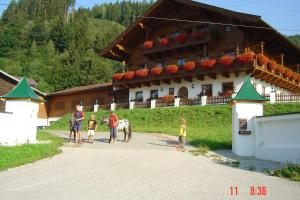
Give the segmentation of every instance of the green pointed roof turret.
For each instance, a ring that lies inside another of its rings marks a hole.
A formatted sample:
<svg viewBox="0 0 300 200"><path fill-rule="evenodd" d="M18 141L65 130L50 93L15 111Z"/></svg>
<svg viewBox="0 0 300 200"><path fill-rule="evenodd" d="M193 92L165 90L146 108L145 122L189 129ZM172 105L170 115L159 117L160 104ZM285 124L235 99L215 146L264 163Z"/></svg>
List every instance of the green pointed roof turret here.
<svg viewBox="0 0 300 200"><path fill-rule="evenodd" d="M10 92L5 95L0 97L0 98L7 99L30 99L39 101L43 101L44 100L40 99L32 89L29 84L26 78L24 76L19 83L18 83L16 87L11 90Z"/></svg>
<svg viewBox="0 0 300 200"><path fill-rule="evenodd" d="M268 101L268 99L259 94L256 90L251 82L251 80L249 76L247 75L245 78L244 82L241 88L234 98L232 98L232 100L237 101Z"/></svg>

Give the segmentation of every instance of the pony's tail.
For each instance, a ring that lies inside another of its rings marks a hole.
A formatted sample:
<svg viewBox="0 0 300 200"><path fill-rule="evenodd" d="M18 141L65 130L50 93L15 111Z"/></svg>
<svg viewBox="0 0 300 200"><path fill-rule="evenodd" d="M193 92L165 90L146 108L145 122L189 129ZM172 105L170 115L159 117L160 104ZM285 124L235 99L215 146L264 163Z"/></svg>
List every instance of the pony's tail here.
<svg viewBox="0 0 300 200"><path fill-rule="evenodd" d="M128 141L130 141L132 136L132 128L130 123L129 122L128 129L129 133L128 134Z"/></svg>

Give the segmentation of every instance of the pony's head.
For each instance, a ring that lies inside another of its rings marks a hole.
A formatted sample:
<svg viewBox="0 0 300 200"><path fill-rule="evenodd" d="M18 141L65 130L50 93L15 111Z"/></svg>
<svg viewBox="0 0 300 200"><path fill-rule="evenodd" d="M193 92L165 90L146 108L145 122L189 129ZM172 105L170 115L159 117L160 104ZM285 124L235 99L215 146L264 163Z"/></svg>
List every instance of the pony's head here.
<svg viewBox="0 0 300 200"><path fill-rule="evenodd" d="M109 123L109 119L107 117L103 117L102 116L101 121L102 126L104 124L108 124Z"/></svg>

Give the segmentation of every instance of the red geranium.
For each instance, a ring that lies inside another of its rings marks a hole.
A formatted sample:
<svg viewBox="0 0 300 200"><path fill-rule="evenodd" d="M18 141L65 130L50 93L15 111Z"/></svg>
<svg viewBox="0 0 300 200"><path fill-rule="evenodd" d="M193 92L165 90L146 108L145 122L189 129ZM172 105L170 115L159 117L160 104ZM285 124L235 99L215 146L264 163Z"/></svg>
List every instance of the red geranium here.
<svg viewBox="0 0 300 200"><path fill-rule="evenodd" d="M220 64L225 67L229 67L233 62L234 61L234 57L226 55L225 55L221 57L219 61Z"/></svg>
<svg viewBox="0 0 300 200"><path fill-rule="evenodd" d="M254 56L255 56L254 52L250 51L251 52L244 53L237 56L237 58L238 62L246 64L250 63L254 60Z"/></svg>
<svg viewBox="0 0 300 200"><path fill-rule="evenodd" d="M287 78L291 78L293 74L293 71L291 69L287 68L285 68L284 76Z"/></svg>
<svg viewBox="0 0 300 200"><path fill-rule="evenodd" d="M297 81L298 79L298 75L299 77L298 73L294 72L293 73L293 74L291 78L292 80Z"/></svg>
<svg viewBox="0 0 300 200"><path fill-rule="evenodd" d="M123 73L117 73L113 75L113 79L117 81L122 79L123 77Z"/></svg>
<svg viewBox="0 0 300 200"><path fill-rule="evenodd" d="M279 65L275 62L277 61L271 60L268 64L268 69L271 71L277 70L278 66Z"/></svg>
<svg viewBox="0 0 300 200"><path fill-rule="evenodd" d="M186 62L184 65L184 70L189 71L195 70L194 69L196 65L197 64L193 61L188 61L190 62Z"/></svg>
<svg viewBox="0 0 300 200"><path fill-rule="evenodd" d="M186 33L181 33L175 37L175 40L178 42L182 43L186 41L188 37Z"/></svg>
<svg viewBox="0 0 300 200"><path fill-rule="evenodd" d="M179 69L177 65L173 64L174 65L169 65L166 67L166 71L172 74L175 74L178 70Z"/></svg>
<svg viewBox="0 0 300 200"><path fill-rule="evenodd" d="M146 41L144 43L144 48L149 49L153 48L154 44L154 42L150 40Z"/></svg>
<svg viewBox="0 0 300 200"><path fill-rule="evenodd" d="M147 69L144 69L136 71L136 76L142 78L146 77L148 74L149 70Z"/></svg>
<svg viewBox="0 0 300 200"><path fill-rule="evenodd" d="M160 39L159 43L161 44L159 45L164 45L165 46L169 45L169 39L167 38L163 38L161 39Z"/></svg>
<svg viewBox="0 0 300 200"><path fill-rule="evenodd" d="M168 104L174 102L175 98L173 95L165 95L167 96L163 96L162 99L163 102Z"/></svg>
<svg viewBox="0 0 300 200"><path fill-rule="evenodd" d="M135 74L135 72L133 71L128 71L130 72L125 72L124 75L125 79L130 80L134 78Z"/></svg>
<svg viewBox="0 0 300 200"><path fill-rule="evenodd" d="M150 72L151 74L157 76L161 74L163 70L162 67L155 67L151 69Z"/></svg>
<svg viewBox="0 0 300 200"><path fill-rule="evenodd" d="M261 66L266 66L269 62L269 58L264 55L264 54L261 53L257 55L258 60L258 64Z"/></svg>
<svg viewBox="0 0 300 200"><path fill-rule="evenodd" d="M205 69L210 69L216 64L216 60L214 59L208 59L201 61L200 66Z"/></svg>
<svg viewBox="0 0 300 200"><path fill-rule="evenodd" d="M203 38L204 34L204 32L196 31L198 32L193 32L192 34L192 38L196 40L199 39Z"/></svg>
<svg viewBox="0 0 300 200"><path fill-rule="evenodd" d="M281 65L277 67L276 72L279 73L284 74L285 72L285 67Z"/></svg>

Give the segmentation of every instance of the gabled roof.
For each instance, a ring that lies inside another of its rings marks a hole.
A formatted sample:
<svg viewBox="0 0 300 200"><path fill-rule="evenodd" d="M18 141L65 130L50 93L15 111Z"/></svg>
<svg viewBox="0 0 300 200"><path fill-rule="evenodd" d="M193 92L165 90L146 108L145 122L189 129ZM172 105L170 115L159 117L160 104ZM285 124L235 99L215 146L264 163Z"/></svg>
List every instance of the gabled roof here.
<svg viewBox="0 0 300 200"><path fill-rule="evenodd" d="M41 100L32 89L29 84L26 78L24 77L23 77L16 87L10 91L10 92L5 95L0 97L0 98L9 99L31 99L41 101Z"/></svg>
<svg viewBox="0 0 300 200"><path fill-rule="evenodd" d="M232 100L237 101L268 101L268 99L260 95L256 90L251 82L250 77L247 75L243 84L241 88L237 94Z"/></svg>
<svg viewBox="0 0 300 200"><path fill-rule="evenodd" d="M46 95L48 96L56 96L61 95L72 94L77 93L90 91L102 89L112 88L112 83L110 82L106 83L102 83L91 85L76 87L63 90L54 92L49 94Z"/></svg>
<svg viewBox="0 0 300 200"><path fill-rule="evenodd" d="M154 4L150 8L144 15L144 17L162 17L171 18L165 15L164 8L168 6L165 5L179 4L196 9L203 9L212 12L218 13L225 16L242 21L246 25L258 26L262 27L273 28L262 20L260 16L237 12L214 6L209 5L202 3L189 0L159 0ZM130 42L136 42L139 35L144 35L144 30L140 27L140 23L147 25L147 23L151 25L151 19L140 17L137 21L130 26L122 33L116 39L100 52L100 56L119 61L123 61L125 59L121 56L119 56L112 52L118 52L117 44L124 46L126 48ZM269 30L272 36L278 38L280 44L285 45L296 55L300 55L300 49L298 48L288 40L281 34L274 29ZM129 49L130 53L130 47Z"/></svg>
<svg viewBox="0 0 300 200"><path fill-rule="evenodd" d="M20 78L17 78L1 70L0 71L0 76L1 74L9 79L13 82L17 84L20 82ZM31 87L38 95L42 96L46 96L46 94L37 89L33 87Z"/></svg>

